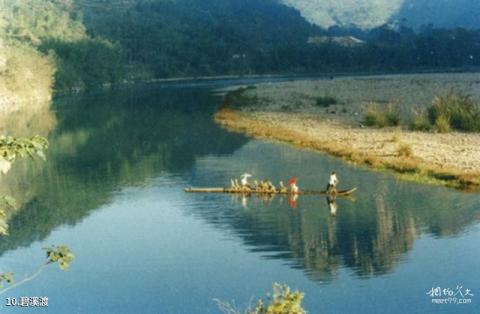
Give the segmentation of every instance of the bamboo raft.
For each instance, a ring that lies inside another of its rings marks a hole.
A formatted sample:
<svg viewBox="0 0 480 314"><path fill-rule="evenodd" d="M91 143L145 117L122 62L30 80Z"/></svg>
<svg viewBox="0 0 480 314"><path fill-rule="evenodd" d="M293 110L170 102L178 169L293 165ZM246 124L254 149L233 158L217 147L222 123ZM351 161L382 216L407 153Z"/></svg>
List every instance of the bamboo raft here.
<svg viewBox="0 0 480 314"><path fill-rule="evenodd" d="M228 188L217 187L209 188L204 188L188 187L190 188L185 188L185 192L192 193L219 193L242 194L255 194L272 195L276 194L283 195L327 195L344 196L348 196L357 190L357 187L352 188L347 190L341 190L334 193L326 191L305 190L301 190L296 193L287 192L283 192L277 191L273 193L271 192L266 192L253 190L249 191L245 191Z"/></svg>

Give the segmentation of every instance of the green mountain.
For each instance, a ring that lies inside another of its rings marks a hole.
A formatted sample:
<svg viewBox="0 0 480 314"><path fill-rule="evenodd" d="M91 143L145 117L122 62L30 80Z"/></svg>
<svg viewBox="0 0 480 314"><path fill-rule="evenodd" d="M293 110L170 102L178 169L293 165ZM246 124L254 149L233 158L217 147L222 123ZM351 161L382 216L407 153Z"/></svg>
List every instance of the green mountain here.
<svg viewBox="0 0 480 314"><path fill-rule="evenodd" d="M94 37L101 36L116 41L123 47L131 75L143 77L157 77L252 73L283 70L283 65L278 66L274 57L279 49L286 49L290 46L304 46L309 36L321 33L321 29L308 23L296 10L285 6L274 0L179 0L175 1L159 0L150 0L124 1L116 3L90 0L76 0L77 7L84 15L84 22L90 34Z"/></svg>
<svg viewBox="0 0 480 314"><path fill-rule="evenodd" d="M292 7L279 0L127 0L119 2L92 0L75 0L76 10L83 13L83 21L89 35L94 38L104 38L121 46L125 75L129 80L170 77L237 74L290 73L309 73L347 71L413 71L418 69L471 67L477 65L480 60L480 32L471 30L426 28L419 32L415 32L402 23L384 24L384 21L394 20L406 2L394 1L390 2L372 1L359 2L354 7L331 2L332 6L315 12L344 12L335 16L337 22L343 20L355 24L357 20L368 22L370 26L381 25L368 31L348 28L338 29L343 36L352 34L365 40L361 42L347 38L327 39L338 35L335 29L327 30L309 22L304 17L305 7ZM303 1L305 6L321 3L325 5L328 1Z"/></svg>
<svg viewBox="0 0 480 314"><path fill-rule="evenodd" d="M7 114L21 110L27 105L33 110L48 105L51 95L51 88L53 84L53 78L56 68L53 55L45 55L39 52L37 48L44 38L60 38L64 40L78 40L86 35L82 24L71 19L68 14L69 7L58 2L42 0L25 0L21 2L9 0L1 0L0 5L0 109Z"/></svg>
<svg viewBox="0 0 480 314"><path fill-rule="evenodd" d="M100 84L104 82L112 81L113 75L107 76L122 63L110 56L118 54L118 50L113 43L101 38L93 38L87 34L81 15L70 0L1 0L0 5L0 59L0 107L4 107L11 111L21 110L25 105L41 107L50 100L52 87L61 88L81 88ZM103 60L109 60L102 66L96 66ZM67 59L65 55L67 49L69 55Z"/></svg>
<svg viewBox="0 0 480 314"><path fill-rule="evenodd" d="M192 77L213 75L282 73L287 74L351 71L415 71L419 69L471 67L480 65L480 31L461 29L440 29L425 27L416 32L403 23L385 24L367 31L358 28L332 27L327 30L308 21L316 21L308 15L308 11L330 16L331 22L340 25L362 21L372 27L390 19L397 19L405 2L394 1L382 6L372 6L378 2L366 1L351 7L327 1L261 0L82 0L0 0L0 71L0 107L13 107L24 99L49 98L51 86L58 90L76 90L129 81L176 77ZM352 34L361 39L347 37Z"/></svg>

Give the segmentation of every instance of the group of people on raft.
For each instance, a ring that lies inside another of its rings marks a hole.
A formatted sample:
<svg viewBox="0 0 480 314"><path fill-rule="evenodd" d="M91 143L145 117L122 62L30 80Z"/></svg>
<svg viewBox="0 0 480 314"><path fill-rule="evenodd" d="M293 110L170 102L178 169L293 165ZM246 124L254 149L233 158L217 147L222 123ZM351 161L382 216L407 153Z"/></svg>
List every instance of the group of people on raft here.
<svg viewBox="0 0 480 314"><path fill-rule="evenodd" d="M282 181L279 182L278 189L271 181L267 180L262 180L259 182L255 179L253 184L249 184L248 180L252 175L245 172L240 178L240 184L238 179L230 179L230 190L233 192L237 192L250 193L252 192L270 194L297 194L301 191L297 185L297 178L293 177L288 180L288 187L284 185ZM338 183L338 179L334 170L330 175L328 183L326 188L326 192L329 193L336 191L336 187Z"/></svg>

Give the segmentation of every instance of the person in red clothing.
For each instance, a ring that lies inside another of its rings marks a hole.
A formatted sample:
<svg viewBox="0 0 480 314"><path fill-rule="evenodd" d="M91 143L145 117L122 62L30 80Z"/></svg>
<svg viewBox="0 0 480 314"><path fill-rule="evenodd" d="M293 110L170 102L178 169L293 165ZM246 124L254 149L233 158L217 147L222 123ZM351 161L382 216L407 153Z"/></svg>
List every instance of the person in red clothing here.
<svg viewBox="0 0 480 314"><path fill-rule="evenodd" d="M289 179L288 183L290 187L290 193L293 194L298 194L299 190L299 189L297 185L297 181L296 177L291 177L293 178Z"/></svg>

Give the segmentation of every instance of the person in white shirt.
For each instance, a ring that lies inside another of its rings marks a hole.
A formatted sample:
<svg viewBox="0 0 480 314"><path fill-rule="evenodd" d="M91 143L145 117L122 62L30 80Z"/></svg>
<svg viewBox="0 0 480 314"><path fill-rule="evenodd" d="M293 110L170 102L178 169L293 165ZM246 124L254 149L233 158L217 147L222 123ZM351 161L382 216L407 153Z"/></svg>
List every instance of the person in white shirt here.
<svg viewBox="0 0 480 314"><path fill-rule="evenodd" d="M336 189L336 185L337 186L339 180L338 179L335 171L332 171L331 175L330 175L328 184L327 185L327 192L332 191L332 189Z"/></svg>
<svg viewBox="0 0 480 314"><path fill-rule="evenodd" d="M249 188L249 185L248 178L252 176L251 174L245 173L243 175L242 173L241 180L241 186L244 187L248 186Z"/></svg>

